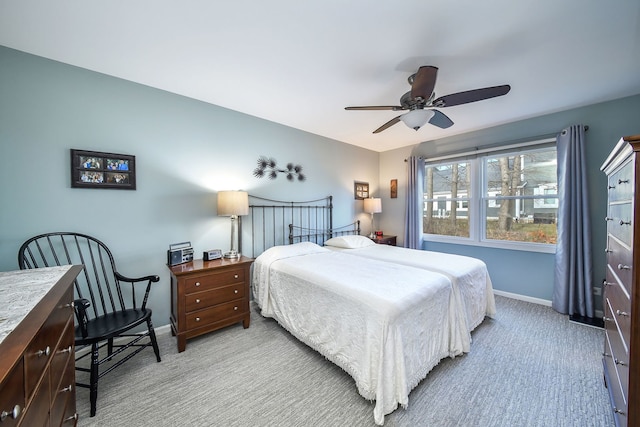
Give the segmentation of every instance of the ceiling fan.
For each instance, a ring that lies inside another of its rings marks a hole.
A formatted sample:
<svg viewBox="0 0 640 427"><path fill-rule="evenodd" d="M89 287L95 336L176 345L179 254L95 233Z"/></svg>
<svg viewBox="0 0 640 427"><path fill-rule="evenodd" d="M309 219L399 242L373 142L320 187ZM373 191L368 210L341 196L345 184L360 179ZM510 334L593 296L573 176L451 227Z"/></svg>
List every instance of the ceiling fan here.
<svg viewBox="0 0 640 427"><path fill-rule="evenodd" d="M401 121L416 131L428 122L433 125L442 128L447 128L453 125L453 121L446 115L435 108L442 108L479 101L507 94L511 89L510 85L493 86L446 95L435 99L435 94L434 90L438 68L433 66L421 66L415 74L409 76L408 82L411 86L411 90L400 97L400 105L394 106L361 106L345 107L346 110L391 110L396 111L409 110L409 112L394 118L376 129L373 133L379 133Z"/></svg>

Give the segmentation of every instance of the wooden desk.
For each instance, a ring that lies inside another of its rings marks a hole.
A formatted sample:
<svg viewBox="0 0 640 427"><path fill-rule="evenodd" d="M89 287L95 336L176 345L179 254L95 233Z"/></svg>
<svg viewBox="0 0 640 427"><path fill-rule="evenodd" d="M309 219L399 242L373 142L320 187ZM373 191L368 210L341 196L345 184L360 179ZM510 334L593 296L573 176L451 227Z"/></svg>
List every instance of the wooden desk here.
<svg viewBox="0 0 640 427"><path fill-rule="evenodd" d="M245 329L250 326L249 292L250 270L253 259L244 256L238 259L221 259L209 261L195 260L191 262L170 267L171 275L171 313L170 318L172 334L177 337L178 352L183 352L186 347L186 340L233 324L241 321Z"/></svg>

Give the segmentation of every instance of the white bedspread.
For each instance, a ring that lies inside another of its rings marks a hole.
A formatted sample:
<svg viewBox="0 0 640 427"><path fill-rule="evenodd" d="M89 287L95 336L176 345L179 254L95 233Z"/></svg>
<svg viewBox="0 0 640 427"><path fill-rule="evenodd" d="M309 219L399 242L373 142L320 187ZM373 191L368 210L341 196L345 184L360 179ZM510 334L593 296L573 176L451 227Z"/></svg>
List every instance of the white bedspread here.
<svg viewBox="0 0 640 427"><path fill-rule="evenodd" d="M411 249L387 245L372 244L368 246L348 249L326 246L327 248L349 254L366 258L397 263L443 274L450 278L453 286L455 297L460 303L465 314L466 329L468 333L465 340L464 351L469 353L471 341L470 333L484 320L485 316L493 317L496 313L495 300L491 280L485 263L475 258L438 252Z"/></svg>
<svg viewBox="0 0 640 427"><path fill-rule="evenodd" d="M271 247L255 260L252 283L255 297L263 316L275 318L285 329L349 373L354 379L359 393L366 399L375 400L374 421L382 426L385 415L395 410L399 404L407 406L409 393L442 358L461 354L462 339L455 326L462 316L453 298L450 280L442 274L335 252L311 243Z"/></svg>

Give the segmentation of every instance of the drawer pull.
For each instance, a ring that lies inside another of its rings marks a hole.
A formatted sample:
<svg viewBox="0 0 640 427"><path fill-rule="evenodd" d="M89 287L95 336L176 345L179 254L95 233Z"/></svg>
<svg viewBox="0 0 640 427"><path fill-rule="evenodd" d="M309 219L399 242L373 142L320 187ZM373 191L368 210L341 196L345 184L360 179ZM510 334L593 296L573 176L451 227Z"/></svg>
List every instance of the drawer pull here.
<svg viewBox="0 0 640 427"><path fill-rule="evenodd" d="M234 290L234 294L238 294L239 291L236 289Z"/></svg>
<svg viewBox="0 0 640 427"><path fill-rule="evenodd" d="M64 305L63 308L74 308L75 306L74 302L73 301L69 303Z"/></svg>
<svg viewBox="0 0 640 427"><path fill-rule="evenodd" d="M605 217L605 221L612 221L615 219L612 217Z"/></svg>
<svg viewBox="0 0 640 427"><path fill-rule="evenodd" d="M631 221L626 221L626 222L622 220L620 220L619 223L621 226L624 225L631 225Z"/></svg>
<svg viewBox="0 0 640 427"><path fill-rule="evenodd" d="M63 388L59 391L62 393L66 392L70 392L73 391L73 385L71 384L66 387Z"/></svg>
<svg viewBox="0 0 640 427"><path fill-rule="evenodd" d="M620 179L618 179L618 184L629 183L629 179L624 180Z"/></svg>
<svg viewBox="0 0 640 427"><path fill-rule="evenodd" d="M604 322L611 321L613 321L613 319L605 316L604 315L603 320Z"/></svg>
<svg viewBox="0 0 640 427"><path fill-rule="evenodd" d="M602 353L603 357L610 357L611 355L605 352Z"/></svg>
<svg viewBox="0 0 640 427"><path fill-rule="evenodd" d="M618 264L617 268L620 270L629 270L632 268L628 265Z"/></svg>
<svg viewBox="0 0 640 427"><path fill-rule="evenodd" d="M234 311L237 311L238 309L238 307L236 306L234 306Z"/></svg>
<svg viewBox="0 0 640 427"><path fill-rule="evenodd" d="M35 353L36 355L36 356L40 357L44 355L45 356L49 356L50 354L50 347L48 346L44 349L46 350L39 350Z"/></svg>
<svg viewBox="0 0 640 427"><path fill-rule="evenodd" d="M605 279L603 282L603 286L606 286L604 287L613 285L615 284L611 282L607 282Z"/></svg>
<svg viewBox="0 0 640 427"><path fill-rule="evenodd" d="M198 304L202 301L200 299L196 299L195 302L197 304Z"/></svg>
<svg viewBox="0 0 640 427"><path fill-rule="evenodd" d="M201 285L200 282L196 282L195 285L197 287L199 287Z"/></svg>
<svg viewBox="0 0 640 427"><path fill-rule="evenodd" d="M606 248L605 251L605 253L613 253L613 250L612 250L608 248Z"/></svg>
<svg viewBox="0 0 640 427"><path fill-rule="evenodd" d="M615 407L612 409L614 409L614 413L622 415L626 415L627 414L623 411Z"/></svg>
<svg viewBox="0 0 640 427"><path fill-rule="evenodd" d="M201 320L200 317L196 317L195 320L197 322L199 322Z"/></svg>
<svg viewBox="0 0 640 427"><path fill-rule="evenodd" d="M609 189L613 189L617 188L613 185L608 185L607 189L608 188Z"/></svg>
<svg viewBox="0 0 640 427"><path fill-rule="evenodd" d="M238 279L239 277L238 273L237 275L236 273L234 276L235 279Z"/></svg>
<svg viewBox="0 0 640 427"><path fill-rule="evenodd" d="M18 418L21 412L21 408L19 405L15 405L12 411L11 412L3 411L0 414L0 422L4 421L6 418L10 416L11 418L16 419Z"/></svg>
<svg viewBox="0 0 640 427"><path fill-rule="evenodd" d="M614 363L618 365L624 366L628 366L626 365L628 364L618 359L614 359Z"/></svg>
<svg viewBox="0 0 640 427"><path fill-rule="evenodd" d="M66 353L71 353L72 349L72 346L68 346L67 348L61 349L59 353L61 354Z"/></svg>
<svg viewBox="0 0 640 427"><path fill-rule="evenodd" d="M64 418L64 422L75 420L79 419L78 418L78 414L76 413L73 414L73 415L65 419Z"/></svg>
<svg viewBox="0 0 640 427"><path fill-rule="evenodd" d="M616 314L620 316L627 317L629 316L629 313L619 310L616 310Z"/></svg>

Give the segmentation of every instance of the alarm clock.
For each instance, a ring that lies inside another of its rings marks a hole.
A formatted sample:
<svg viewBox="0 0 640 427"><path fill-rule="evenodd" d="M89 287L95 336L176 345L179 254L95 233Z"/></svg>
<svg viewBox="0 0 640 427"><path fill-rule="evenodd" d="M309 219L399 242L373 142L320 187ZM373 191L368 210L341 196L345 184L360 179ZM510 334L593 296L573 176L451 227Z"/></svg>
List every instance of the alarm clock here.
<svg viewBox="0 0 640 427"><path fill-rule="evenodd" d="M206 261L218 259L222 258L223 255L221 250L219 249L214 249L210 250L204 251L203 255L203 259Z"/></svg>

